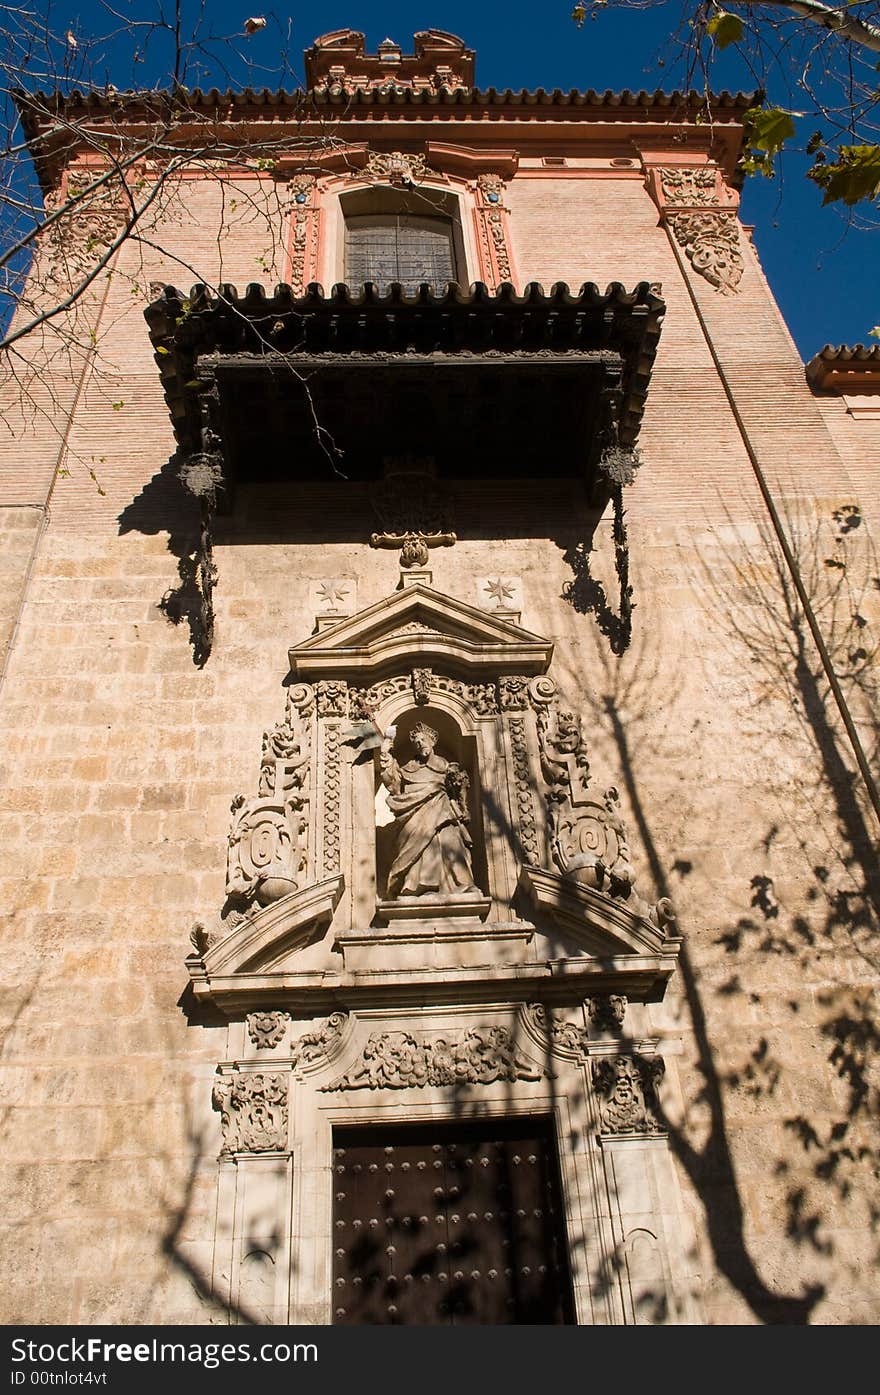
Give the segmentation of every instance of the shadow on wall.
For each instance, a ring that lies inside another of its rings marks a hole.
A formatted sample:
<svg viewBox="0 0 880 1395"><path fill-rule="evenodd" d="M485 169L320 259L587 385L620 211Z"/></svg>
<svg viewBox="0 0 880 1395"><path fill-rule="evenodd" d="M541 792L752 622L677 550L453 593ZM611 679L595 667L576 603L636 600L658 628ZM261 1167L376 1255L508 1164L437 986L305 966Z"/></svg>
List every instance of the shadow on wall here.
<svg viewBox="0 0 880 1395"><path fill-rule="evenodd" d="M198 503L185 489L179 478L179 458L175 453L146 485L140 494L123 510L118 519L120 536L133 531L154 536L162 532L168 532L168 550L177 560L179 584L167 591L156 603L172 626L186 625L195 666L203 667L210 653L211 626L205 611L205 601L199 569L205 565L201 550L200 512Z"/></svg>

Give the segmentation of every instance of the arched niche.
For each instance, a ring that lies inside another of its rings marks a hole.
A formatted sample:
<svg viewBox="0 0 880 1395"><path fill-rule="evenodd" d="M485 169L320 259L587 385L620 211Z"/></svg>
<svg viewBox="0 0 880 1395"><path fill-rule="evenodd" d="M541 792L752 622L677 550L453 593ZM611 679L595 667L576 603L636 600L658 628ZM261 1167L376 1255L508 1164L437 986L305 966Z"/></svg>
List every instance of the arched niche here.
<svg viewBox="0 0 880 1395"><path fill-rule="evenodd" d="M476 734L463 722L459 723L449 710L434 704L413 704L402 708L383 728L387 732L392 725L396 731L390 753L401 767L414 760L416 753L412 743L412 733L419 726L428 726L437 733L436 754L462 770L467 778L467 834L470 840L470 857L474 884L484 896L489 892L489 886L483 816L483 790ZM388 793L381 779L380 761L377 756L374 766L375 794L375 815L376 881L378 901L383 904L389 900L388 875L397 848L398 834L397 821L388 805Z"/></svg>

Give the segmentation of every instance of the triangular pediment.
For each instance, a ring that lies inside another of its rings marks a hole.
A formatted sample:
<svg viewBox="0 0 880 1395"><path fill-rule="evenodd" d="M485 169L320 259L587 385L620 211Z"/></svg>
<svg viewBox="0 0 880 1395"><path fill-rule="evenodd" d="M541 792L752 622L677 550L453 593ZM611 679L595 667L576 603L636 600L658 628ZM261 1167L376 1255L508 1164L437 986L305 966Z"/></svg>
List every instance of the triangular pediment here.
<svg viewBox="0 0 880 1395"><path fill-rule="evenodd" d="M375 604L289 649L292 674L303 679L373 674L400 661L429 665L441 661L454 669L475 673L538 675L547 671L553 655L553 643L507 620L436 591L420 582L407 586Z"/></svg>

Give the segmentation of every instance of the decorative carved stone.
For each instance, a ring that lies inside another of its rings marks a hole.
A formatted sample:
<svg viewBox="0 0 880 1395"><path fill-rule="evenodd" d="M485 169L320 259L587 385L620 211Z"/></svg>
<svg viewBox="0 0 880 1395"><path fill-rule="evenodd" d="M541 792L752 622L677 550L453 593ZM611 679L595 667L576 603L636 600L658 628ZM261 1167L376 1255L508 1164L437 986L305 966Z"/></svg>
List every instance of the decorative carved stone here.
<svg viewBox="0 0 880 1395"><path fill-rule="evenodd" d="M351 689L349 701L350 715L354 720L366 720L370 718L378 706L389 698L412 688L412 679L402 675L373 685L369 688Z"/></svg>
<svg viewBox="0 0 880 1395"><path fill-rule="evenodd" d="M430 699L433 679L431 668L413 668L411 677L414 700L416 704L421 705L428 703Z"/></svg>
<svg viewBox="0 0 880 1395"><path fill-rule="evenodd" d="M281 1074L236 1073L218 1079L212 1097L213 1107L221 1113L223 1137L221 1157L240 1152L257 1153L286 1150L288 1133L288 1076Z"/></svg>
<svg viewBox="0 0 880 1395"><path fill-rule="evenodd" d="M590 1019L594 1029L600 1032L606 1032L619 1033L623 1027L628 1001L626 996L602 994L588 999L587 1003Z"/></svg>
<svg viewBox="0 0 880 1395"><path fill-rule="evenodd" d="M457 1038L419 1039L403 1030L371 1035L363 1050L361 1061L347 1073L323 1088L328 1091L368 1088L400 1089L492 1083L496 1081L539 1080L544 1073L519 1052L509 1030L501 1025L474 1029Z"/></svg>
<svg viewBox="0 0 880 1395"><path fill-rule="evenodd" d="M196 922L193 926L189 937L197 956L203 956L216 940L216 934L208 931L202 922Z"/></svg>
<svg viewBox="0 0 880 1395"><path fill-rule="evenodd" d="M501 711L524 711L528 705L528 695L529 681L527 677L519 675L508 675L500 677L498 686Z"/></svg>
<svg viewBox="0 0 880 1395"><path fill-rule="evenodd" d="M311 739L307 719L313 700L311 688L300 683L289 690L286 719L263 735L258 797L250 800L239 794L232 802L233 820L229 835L226 891L249 905L255 900L263 907L297 889L299 873L306 867L308 858L307 821L308 787L311 759Z"/></svg>
<svg viewBox="0 0 880 1395"><path fill-rule="evenodd" d="M313 261L313 249L311 245L317 241L317 211L314 207L314 191L316 183L314 176L301 173L290 180L287 187L289 205L292 212L289 282L296 293L303 293L309 277L309 268Z"/></svg>
<svg viewBox="0 0 880 1395"><path fill-rule="evenodd" d="M292 1063L295 1069L301 1069L310 1065L323 1064L334 1052L340 1041L348 1020L348 1013L340 1011L331 1014L323 1025L300 1036L292 1045L291 1056Z"/></svg>
<svg viewBox="0 0 880 1395"><path fill-rule="evenodd" d="M537 865L540 859L538 835L532 791L533 781L524 720L522 716L510 717L509 725L514 771L515 801L520 843L523 859L528 865Z"/></svg>
<svg viewBox="0 0 880 1395"><path fill-rule="evenodd" d="M180 469L180 477L185 489L197 499L206 501L211 508L215 506L217 494L224 483L223 456L218 452L196 452L184 457Z"/></svg>
<svg viewBox="0 0 880 1395"><path fill-rule="evenodd" d="M470 705L477 715L486 716L493 716L499 713L499 703L497 686L493 683L483 683L481 684L473 684L467 687L467 698Z"/></svg>
<svg viewBox="0 0 880 1395"><path fill-rule="evenodd" d="M321 718L336 717L345 717L348 713L348 687L344 681L322 680L315 684L315 693L318 713Z"/></svg>
<svg viewBox="0 0 880 1395"><path fill-rule="evenodd" d="M385 477L374 493L372 503L383 528L371 535L370 543L373 548L401 548L400 562L403 568L425 567L428 561L430 548L455 545L457 535L449 529L446 496L436 482L434 462L430 458L400 457L385 460Z"/></svg>
<svg viewBox="0 0 880 1395"><path fill-rule="evenodd" d="M118 237L126 221L126 205L131 208L125 192L118 182L112 182L86 195L44 230L41 244L45 259L44 279L67 286L75 286L91 275ZM100 173L95 169L84 170L71 166L68 171L68 198L74 198L77 187L89 187ZM47 215L53 212L51 196L47 201Z"/></svg>
<svg viewBox="0 0 880 1395"><path fill-rule="evenodd" d="M490 612L511 617L518 617L522 609L522 582L519 577L495 572L478 578L475 584L476 602L480 607Z"/></svg>
<svg viewBox="0 0 880 1395"><path fill-rule="evenodd" d="M717 205L719 201L717 190L716 172L713 167L676 168L662 168L658 171L663 198L670 204L681 204L693 206Z"/></svg>
<svg viewBox="0 0 880 1395"><path fill-rule="evenodd" d="M484 173L477 176L477 185L487 202L497 204L502 202L506 186L504 181L498 174Z"/></svg>
<svg viewBox="0 0 880 1395"><path fill-rule="evenodd" d="M695 270L722 294L734 294L743 274L744 265L739 243L736 217L733 211L720 210L671 214L669 224L676 238Z"/></svg>
<svg viewBox="0 0 880 1395"><path fill-rule="evenodd" d="M281 1042L286 1032L289 1019L288 1013L273 1010L249 1014L247 1018L247 1028L250 1039L258 1050L273 1048Z"/></svg>
<svg viewBox="0 0 880 1395"><path fill-rule="evenodd" d="M326 725L324 734L323 863L325 876L339 871L341 864L340 831L341 770L340 747L341 734L339 724L332 722ZM337 685L327 684L331 686L346 688L341 684Z"/></svg>
<svg viewBox="0 0 880 1395"><path fill-rule="evenodd" d="M482 255L492 289L496 291L502 283L513 281L506 225L507 212L503 202L505 183L497 174L483 173L477 179L478 200L477 205L477 218L482 246Z"/></svg>
<svg viewBox="0 0 880 1395"><path fill-rule="evenodd" d="M637 447L627 448L612 444L603 451L598 462L598 468L612 484L621 486L633 484L638 469L642 463L641 454Z"/></svg>
<svg viewBox="0 0 880 1395"><path fill-rule="evenodd" d="M245 800L239 795L231 807L235 817L230 831L226 894L240 896L248 901L255 899L263 906L295 890L297 886L297 873L304 867L305 845L302 836L307 826L305 817L290 806L272 799Z"/></svg>
<svg viewBox="0 0 880 1395"><path fill-rule="evenodd" d="M665 1133L665 1128L659 1116L656 1089L665 1071L665 1064L661 1056L654 1057L622 1055L597 1059L592 1062L592 1078L599 1104L600 1126L602 1132L613 1135L656 1134Z"/></svg>
<svg viewBox="0 0 880 1395"><path fill-rule="evenodd" d="M372 152L367 162L365 173L376 179L386 179L393 185L415 184L438 175L427 166L424 156L393 151L388 153L382 152Z"/></svg>
<svg viewBox="0 0 880 1395"><path fill-rule="evenodd" d="M589 1039L586 1029L573 1022L556 1020L543 1003L528 1004L526 1011L538 1033L549 1040L553 1050L569 1058L582 1059L587 1050Z"/></svg>

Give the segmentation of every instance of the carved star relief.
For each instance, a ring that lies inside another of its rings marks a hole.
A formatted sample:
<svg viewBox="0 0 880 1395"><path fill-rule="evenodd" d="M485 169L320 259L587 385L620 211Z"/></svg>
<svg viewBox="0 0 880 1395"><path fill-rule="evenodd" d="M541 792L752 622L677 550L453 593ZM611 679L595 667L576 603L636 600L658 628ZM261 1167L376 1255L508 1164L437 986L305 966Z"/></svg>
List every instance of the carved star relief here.
<svg viewBox="0 0 880 1395"><path fill-rule="evenodd" d="M484 589L491 599L496 599L499 603L505 600L512 599L514 595L514 588L505 583L500 578L494 581L488 581Z"/></svg>
<svg viewBox="0 0 880 1395"><path fill-rule="evenodd" d="M349 594L349 590L338 583L332 582L323 582L318 589L318 594L322 602L332 607L339 603L343 602Z"/></svg>

